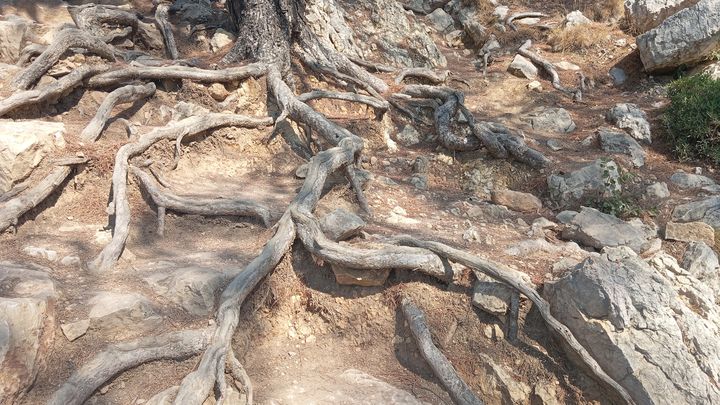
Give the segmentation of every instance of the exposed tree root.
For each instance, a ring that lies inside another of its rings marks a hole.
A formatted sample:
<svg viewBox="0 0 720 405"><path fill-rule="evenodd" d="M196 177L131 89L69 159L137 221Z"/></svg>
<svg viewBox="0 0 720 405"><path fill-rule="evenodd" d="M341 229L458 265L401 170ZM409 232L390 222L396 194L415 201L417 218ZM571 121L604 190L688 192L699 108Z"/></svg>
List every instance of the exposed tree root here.
<svg viewBox="0 0 720 405"><path fill-rule="evenodd" d="M157 25L161 32L164 40L166 50L169 57L174 60L179 58L179 54L174 37L171 24L169 22L169 14L168 16L169 4L162 3L157 6L155 14L156 25Z"/></svg>
<svg viewBox="0 0 720 405"><path fill-rule="evenodd" d="M150 97L155 93L156 87L154 83L148 83L144 85L129 85L116 89L109 94L98 108L95 116L82 132L81 137L85 140L96 140L100 135L115 105L133 102L145 98Z"/></svg>
<svg viewBox="0 0 720 405"><path fill-rule="evenodd" d="M487 275L510 286L530 299L537 308L547 325L580 360L597 380L609 388L628 404L635 404L627 390L610 377L584 347L580 344L567 327L558 321L551 313L549 304L540 296L533 286L527 283L519 276L519 272L499 263L494 262L451 247L441 243L430 241L422 241L409 236L402 235L386 239L387 241L403 245L420 247L432 251L445 258L468 267L476 271Z"/></svg>
<svg viewBox="0 0 720 405"><path fill-rule="evenodd" d="M130 172L138 178L151 197L158 208L158 234L163 236L162 219L166 209L181 213L211 216L251 216L260 218L265 226L269 226L270 220L270 211L266 206L254 202L234 199L210 198L180 196L167 189L163 188L151 175L134 166L130 166Z"/></svg>
<svg viewBox="0 0 720 405"><path fill-rule="evenodd" d="M107 271L113 267L122 253L129 232L130 216L130 208L127 196L127 178L129 159L142 153L155 143L163 139L173 140L179 136L197 134L212 129L225 126L235 126L253 128L267 126L273 123L270 118L258 118L239 115L213 113L205 116L191 117L155 130L142 136L135 142L122 146L116 156L113 174L113 197L108 207L109 214L114 216L113 238L110 242L102 251L88 266L93 271Z"/></svg>
<svg viewBox="0 0 720 405"><path fill-rule="evenodd" d="M90 79L88 83L89 87L100 87L111 86L125 83L134 80L176 80L185 79L207 83L217 82L222 83L245 80L250 77L260 77L266 73L266 65L262 63L255 63L240 67L234 67L217 70L210 70L184 66L159 66L125 67L100 74Z"/></svg>
<svg viewBox="0 0 720 405"><path fill-rule="evenodd" d="M209 330L189 330L178 332L173 332L161 335L146 337L127 342L112 344L103 351L99 353L72 374L70 378L56 391L48 403L50 405L79 405L83 403L92 395L94 391L111 378L123 371L151 361L166 359L183 359L197 354L202 351L208 342Z"/></svg>
<svg viewBox="0 0 720 405"><path fill-rule="evenodd" d="M502 159L511 158L535 168L542 168L548 166L550 162L548 158L538 151L527 146L522 138L503 125L490 122L479 122L473 126L473 132L481 141L493 157Z"/></svg>
<svg viewBox="0 0 720 405"><path fill-rule="evenodd" d="M508 27L510 27L514 31L518 30L516 26L514 25L513 21L517 19L530 18L543 18L548 16L544 13L538 12L521 12L510 15L505 22Z"/></svg>
<svg viewBox="0 0 720 405"><path fill-rule="evenodd" d="M416 77L424 79L434 84L439 84L444 83L447 79L449 75L449 71L435 72L434 70L426 68L406 68L401 71L398 75L395 80L395 84L401 84L405 78L410 77Z"/></svg>
<svg viewBox="0 0 720 405"><path fill-rule="evenodd" d="M372 107L381 112L387 111L389 107L389 103L385 100L381 100L377 98L360 94L348 92L340 92L321 90L313 90L313 91L299 95L298 98L300 101L305 102L316 99L323 99L321 98L333 99L361 103Z"/></svg>
<svg viewBox="0 0 720 405"><path fill-rule="evenodd" d="M434 373L444 386L455 403L459 405L484 405L483 401L478 398L472 391L468 385L460 378L455 369L450 362L437 347L432 340L432 336L426 321L423 311L412 302L410 298L404 296L401 301L401 308L410 328L412 334L423 357L431 367Z"/></svg>
<svg viewBox="0 0 720 405"><path fill-rule="evenodd" d="M16 63L17 66L23 66L29 62L34 57L43 53L47 49L47 45L38 44L30 44L23 48Z"/></svg>
<svg viewBox="0 0 720 405"><path fill-rule="evenodd" d="M532 45L532 40L527 40L518 50L519 54L529 59L534 63L539 65L550 75L552 86L556 89L571 97L576 101L582 101L582 89L572 89L562 86L559 76L555 67L552 63L541 57L529 49Z"/></svg>
<svg viewBox="0 0 720 405"><path fill-rule="evenodd" d="M135 14L115 6L105 5L86 4L79 6L72 6L68 8L70 14L77 27L87 32L94 37L102 39L102 41L108 43L117 38L134 34L138 29L139 20ZM121 29L121 33L107 33L105 27L108 26ZM130 28L126 30L123 28Z"/></svg>
<svg viewBox="0 0 720 405"><path fill-rule="evenodd" d="M39 80L60 58L69 48L83 48L102 57L111 61L115 61L114 49L99 38L91 36L87 32L73 28L66 28L58 33L52 44L26 68L17 75L13 82L14 86L19 89L27 89Z"/></svg>
<svg viewBox="0 0 720 405"><path fill-rule="evenodd" d="M382 72L386 73L395 72L397 68L387 65L376 63L351 56L347 56L349 60L361 67L377 72Z"/></svg>
<svg viewBox="0 0 720 405"><path fill-rule="evenodd" d="M0 117L17 109L47 101L54 101L65 95L78 86L88 77L94 75L107 69L106 67L89 65L83 65L55 82L46 85L40 88L16 92L7 98L0 101Z"/></svg>

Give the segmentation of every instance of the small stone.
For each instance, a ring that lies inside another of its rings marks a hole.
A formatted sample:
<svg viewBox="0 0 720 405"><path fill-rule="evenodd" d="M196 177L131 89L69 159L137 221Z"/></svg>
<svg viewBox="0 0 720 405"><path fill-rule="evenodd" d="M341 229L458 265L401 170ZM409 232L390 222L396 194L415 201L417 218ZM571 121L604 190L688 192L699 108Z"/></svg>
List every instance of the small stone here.
<svg viewBox="0 0 720 405"><path fill-rule="evenodd" d="M390 270L388 269L374 270L360 270L348 268L337 264L332 264L331 267L336 279L336 282L341 285L354 285L367 287L378 286L383 286L388 277Z"/></svg>
<svg viewBox="0 0 720 405"><path fill-rule="evenodd" d="M436 156L436 160L437 160L448 165L452 165L453 163L453 159L451 156L444 154L439 154Z"/></svg>
<svg viewBox="0 0 720 405"><path fill-rule="evenodd" d="M208 87L209 92L212 98L218 101L222 101L226 99L229 95L228 91L223 84L219 83L214 83Z"/></svg>
<svg viewBox="0 0 720 405"><path fill-rule="evenodd" d="M506 18L509 12L509 7L507 6L498 6L494 9L493 14L493 16L497 18L499 20L504 21Z"/></svg>
<svg viewBox="0 0 720 405"><path fill-rule="evenodd" d="M669 198L671 194L670 193L667 184L663 182L657 182L648 186L645 191L645 198L652 200L661 200Z"/></svg>
<svg viewBox="0 0 720 405"><path fill-rule="evenodd" d="M518 77L522 78L533 79L537 78L538 74L538 68L528 59L518 54L514 58L508 68L508 72Z"/></svg>
<svg viewBox="0 0 720 405"><path fill-rule="evenodd" d="M598 137L603 150L610 153L619 153L629 155L634 166L637 167L642 167L645 162L645 158L646 154L644 150L637 141L630 136L623 132L613 131L612 129L604 128L598 129Z"/></svg>
<svg viewBox="0 0 720 405"><path fill-rule="evenodd" d="M522 212L538 212L542 207L542 202L535 196L531 194L509 190L495 190L492 194L492 201L496 204L502 205L512 210Z"/></svg>
<svg viewBox="0 0 720 405"><path fill-rule="evenodd" d="M427 15L427 19L436 30L440 32L445 32L451 28L454 24L453 18L449 15L441 7L436 9L431 13Z"/></svg>
<svg viewBox="0 0 720 405"><path fill-rule="evenodd" d="M509 304L511 298L512 290L504 284L493 280L488 277L486 277L481 280L476 281L473 291L472 304L478 308L492 315L499 316L503 315L507 312Z"/></svg>
<svg viewBox="0 0 720 405"><path fill-rule="evenodd" d="M89 319L79 321L60 325L63 333L69 341L73 341L82 336L86 333L89 327L90 323Z"/></svg>
<svg viewBox="0 0 720 405"><path fill-rule="evenodd" d="M398 142L405 146L411 146L420 143L420 135L416 129L411 125L406 125L401 132L398 133L397 138Z"/></svg>
<svg viewBox="0 0 720 405"><path fill-rule="evenodd" d="M66 256L61 259L60 263L65 266L70 266L79 265L80 263L80 258L77 256Z"/></svg>
<svg viewBox="0 0 720 405"><path fill-rule="evenodd" d="M541 82L537 81L538 80L533 80L526 85L527 89L531 91L542 91L543 89Z"/></svg>
<svg viewBox="0 0 720 405"><path fill-rule="evenodd" d="M555 67L560 70L565 71L578 71L582 69L577 65L570 62L565 61L561 61L556 63L555 62Z"/></svg>
<svg viewBox="0 0 720 405"><path fill-rule="evenodd" d="M56 251L40 247L30 246L26 246L23 250L24 253L30 256L38 258L42 258L49 261L53 262L57 261L58 257L58 253Z"/></svg>
<svg viewBox="0 0 720 405"><path fill-rule="evenodd" d="M606 118L610 123L626 131L636 140L650 144L651 142L651 134L650 125L647 119L647 115L637 105L629 103L618 103L608 111Z"/></svg>
<svg viewBox="0 0 720 405"><path fill-rule="evenodd" d="M493 334L494 340L499 341L504 339L504 333L500 326L496 324L493 324Z"/></svg>
<svg viewBox="0 0 720 405"><path fill-rule="evenodd" d="M616 67L614 67L610 69L609 74L615 87L623 85L626 81L627 80L627 76L624 70L620 68Z"/></svg>
<svg viewBox="0 0 720 405"><path fill-rule="evenodd" d="M210 42L211 48L213 52L217 52L233 43L236 38L233 34L221 28L218 28L212 38Z"/></svg>
<svg viewBox="0 0 720 405"><path fill-rule="evenodd" d="M307 173L309 169L309 165L308 163L304 163L297 168L295 172L295 176L298 178L303 179L307 176Z"/></svg>
<svg viewBox="0 0 720 405"><path fill-rule="evenodd" d="M687 242L701 241L712 247L715 245L715 231L711 226L703 222L695 222L681 223L669 222L666 224L665 235L665 239Z"/></svg>
<svg viewBox="0 0 720 405"><path fill-rule="evenodd" d="M697 174L693 174L682 172L675 172L670 178L671 181L678 186L685 189L693 189L716 185L715 181L708 177Z"/></svg>
<svg viewBox="0 0 720 405"><path fill-rule="evenodd" d="M564 21L565 28L575 27L577 26L589 24L591 23L591 20L584 16L581 11L576 10L567 14Z"/></svg>
<svg viewBox="0 0 720 405"><path fill-rule="evenodd" d="M340 241L348 239L358 235L366 224L360 217L350 212L340 208L338 208L323 217L320 222L321 229L326 234L329 239L336 241Z"/></svg>
<svg viewBox="0 0 720 405"><path fill-rule="evenodd" d="M547 141L547 146L554 151L559 151L563 149L562 143L560 141L553 139L551 139Z"/></svg>
<svg viewBox="0 0 720 405"><path fill-rule="evenodd" d="M416 189L421 190L427 190L428 188L428 179L426 175L418 174L414 174L409 180L409 181Z"/></svg>
<svg viewBox="0 0 720 405"><path fill-rule="evenodd" d="M424 156L417 156L413 164L413 172L419 174L424 174L428 172L429 165L430 163L428 158Z"/></svg>

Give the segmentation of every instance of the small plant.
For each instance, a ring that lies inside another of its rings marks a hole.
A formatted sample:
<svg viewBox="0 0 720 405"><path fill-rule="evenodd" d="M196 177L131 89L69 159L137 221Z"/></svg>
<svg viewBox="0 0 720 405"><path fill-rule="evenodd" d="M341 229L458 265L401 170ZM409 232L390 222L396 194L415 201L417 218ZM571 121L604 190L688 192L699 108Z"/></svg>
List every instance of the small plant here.
<svg viewBox="0 0 720 405"><path fill-rule="evenodd" d="M635 177L635 175L618 167L618 176L614 176L615 168L608 165L606 160L603 164L603 178L607 191L603 194L587 201L585 205L596 209L604 213L616 216L623 219L640 216L644 210L639 204L636 198L629 192L626 189Z"/></svg>
<svg viewBox="0 0 720 405"><path fill-rule="evenodd" d="M662 117L668 133L668 138L679 158L684 160L701 158L709 159L715 164L720 164L720 80L714 80L707 75L702 74L682 78L673 82L668 89L668 93L671 103Z"/></svg>

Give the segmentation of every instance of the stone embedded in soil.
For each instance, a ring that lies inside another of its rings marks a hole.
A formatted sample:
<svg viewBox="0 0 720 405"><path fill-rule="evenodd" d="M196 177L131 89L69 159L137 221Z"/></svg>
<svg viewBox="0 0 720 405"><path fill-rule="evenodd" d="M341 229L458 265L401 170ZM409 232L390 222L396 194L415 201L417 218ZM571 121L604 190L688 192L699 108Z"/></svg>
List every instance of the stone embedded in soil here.
<svg viewBox="0 0 720 405"><path fill-rule="evenodd" d="M337 264L332 264L331 267L336 279L337 284L344 285L353 285L366 287L379 286L383 286L388 277L391 269L373 270L361 270L348 268Z"/></svg>
<svg viewBox="0 0 720 405"><path fill-rule="evenodd" d="M26 20L14 15L5 15L4 21L0 21L0 61L12 64L16 63L21 52L29 24Z"/></svg>
<svg viewBox="0 0 720 405"><path fill-rule="evenodd" d="M591 164L567 174L553 174L548 177L548 185L551 199L558 207L568 207L583 203L590 198L593 198L621 190L618 168L615 162L599 159Z"/></svg>
<svg viewBox="0 0 720 405"><path fill-rule="evenodd" d="M667 184L663 182L656 182L646 187L645 193L645 198L652 200L661 200L669 198L671 194L670 193Z"/></svg>
<svg viewBox="0 0 720 405"><path fill-rule="evenodd" d="M51 262L57 261L59 257L57 251L56 251L41 247L30 246L26 246L23 250L24 253L32 257L45 259Z"/></svg>
<svg viewBox="0 0 720 405"><path fill-rule="evenodd" d="M402 131L397 134L397 139L399 143L405 146L411 146L420 143L420 135L416 129L411 125L405 125Z"/></svg>
<svg viewBox="0 0 720 405"><path fill-rule="evenodd" d="M513 291L508 286L503 283L498 282L488 277L482 277L482 279L478 278L474 286L472 300L473 305L482 310L492 315L499 316L504 315L507 311Z"/></svg>
<svg viewBox="0 0 720 405"><path fill-rule="evenodd" d="M529 123L533 130L546 132L565 133L569 133L575 130L576 126L569 112L563 108L541 107L534 110L521 118L525 121Z"/></svg>
<svg viewBox="0 0 720 405"><path fill-rule="evenodd" d="M625 71L621 68L617 67L613 67L609 70L608 74L610 77L614 86L622 86L627 80L627 75Z"/></svg>
<svg viewBox="0 0 720 405"><path fill-rule="evenodd" d="M213 36L210 41L210 45L213 52L217 52L233 43L236 40L235 35L219 27L215 32Z"/></svg>
<svg viewBox="0 0 720 405"><path fill-rule="evenodd" d="M497 363L489 356L483 353L479 353L476 362L477 371L475 373L479 378L479 391L488 396L488 400L493 400L493 403L528 404L532 389L525 383L513 377L516 374L506 365Z"/></svg>
<svg viewBox="0 0 720 405"><path fill-rule="evenodd" d="M496 204L502 205L512 210L522 212L536 212L542 208L542 203L539 198L529 193L520 192L511 190L503 189L505 190L494 190L492 193L492 202Z"/></svg>
<svg viewBox="0 0 720 405"><path fill-rule="evenodd" d="M435 29L440 32L445 32L451 28L454 24L452 17L445 12L442 8L438 8L430 14L428 14L426 18Z"/></svg>
<svg viewBox="0 0 720 405"><path fill-rule="evenodd" d="M209 94L210 92L211 97L217 101L222 101L226 99L230 94L222 83L212 83L208 88Z"/></svg>
<svg viewBox="0 0 720 405"><path fill-rule="evenodd" d="M561 61L556 63L555 62L555 66L558 70L567 71L578 71L582 69L577 65L570 62L565 61Z"/></svg>
<svg viewBox="0 0 720 405"><path fill-rule="evenodd" d="M600 249L607 247L627 246L637 253L642 253L650 249L657 235L657 230L651 226L643 224L639 219L628 221L621 220L614 216L603 213L593 208L582 207L581 211L574 216L562 234L563 238L575 241L584 245Z"/></svg>
<svg viewBox="0 0 720 405"><path fill-rule="evenodd" d="M198 316L207 315L212 312L216 301L216 297L231 275L213 268L201 266L188 266L174 269L170 271L161 271L144 278L154 292L181 306L189 314Z"/></svg>
<svg viewBox="0 0 720 405"><path fill-rule="evenodd" d="M576 10L567 14L563 22L566 29L567 28L574 27L589 24L592 22L590 19L583 15L582 11Z"/></svg>
<svg viewBox="0 0 720 405"><path fill-rule="evenodd" d="M320 225L322 230L328 238L334 241L342 241L353 237L359 235L363 228L366 224L364 220L355 214L339 207L323 217L320 221Z"/></svg>
<svg viewBox="0 0 720 405"><path fill-rule="evenodd" d="M76 322L61 324L61 328L64 334L69 341L73 341L84 335L87 331L90 325L90 319L84 319Z"/></svg>
<svg viewBox="0 0 720 405"><path fill-rule="evenodd" d="M561 402L557 399L557 395L556 391L555 386L549 383L538 383L534 386L531 400L531 404L540 405L561 405Z"/></svg>
<svg viewBox="0 0 720 405"><path fill-rule="evenodd" d="M91 328L101 330L103 334L120 335L130 332L151 330L160 325L162 318L155 311L150 301L142 295L134 293L128 294L104 291L96 294L87 302L90 308L89 315Z"/></svg>
<svg viewBox="0 0 720 405"><path fill-rule="evenodd" d="M36 120L18 121L0 119L0 169L0 193L7 192L17 183L29 176L35 168L39 165L46 155L55 149L63 147L65 143L64 138L65 127L63 123Z"/></svg>
<svg viewBox="0 0 720 405"><path fill-rule="evenodd" d="M529 60L521 55L515 55L507 70L512 74L518 77L533 80L538 77L538 68Z"/></svg>
<svg viewBox="0 0 720 405"><path fill-rule="evenodd" d="M610 153L619 153L629 155L634 166L636 167L640 167L644 166L646 154L641 145L630 136L623 132L612 131L611 129L603 128L598 130L598 137L603 150Z"/></svg>
<svg viewBox="0 0 720 405"><path fill-rule="evenodd" d="M651 134L650 125L647 119L647 115L637 105L630 103L619 103L610 109L606 116L607 121L619 128L623 129L631 135L636 140L650 144L652 140Z"/></svg>
<svg viewBox="0 0 720 405"><path fill-rule="evenodd" d="M716 229L720 229L720 196L715 196L704 199L676 206L673 210L672 215L672 220L676 222L685 222L702 221Z"/></svg>
<svg viewBox="0 0 720 405"><path fill-rule="evenodd" d="M667 222L665 230L665 239L687 242L691 242L700 241L705 243L711 247L715 245L715 231L711 226L702 222L693 222L683 223Z"/></svg>
<svg viewBox="0 0 720 405"><path fill-rule="evenodd" d="M682 172L676 172L669 178L672 182L681 188L686 189L693 189L707 187L716 185L716 182L710 178L698 174L694 174Z"/></svg>

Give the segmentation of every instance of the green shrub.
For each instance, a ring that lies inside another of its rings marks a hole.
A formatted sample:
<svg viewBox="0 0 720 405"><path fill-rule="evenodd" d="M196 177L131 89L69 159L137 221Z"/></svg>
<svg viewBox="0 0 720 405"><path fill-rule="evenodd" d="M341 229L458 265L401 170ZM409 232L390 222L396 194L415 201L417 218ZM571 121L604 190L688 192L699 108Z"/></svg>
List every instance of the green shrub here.
<svg viewBox="0 0 720 405"><path fill-rule="evenodd" d="M706 75L696 75L679 79L672 83L667 90L671 103L664 115L663 119L668 130L669 139L680 159L691 159L704 158L709 159L716 164L720 164L720 80L714 80Z"/></svg>

